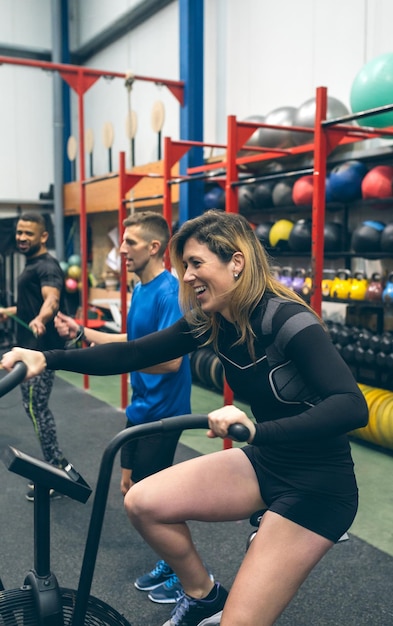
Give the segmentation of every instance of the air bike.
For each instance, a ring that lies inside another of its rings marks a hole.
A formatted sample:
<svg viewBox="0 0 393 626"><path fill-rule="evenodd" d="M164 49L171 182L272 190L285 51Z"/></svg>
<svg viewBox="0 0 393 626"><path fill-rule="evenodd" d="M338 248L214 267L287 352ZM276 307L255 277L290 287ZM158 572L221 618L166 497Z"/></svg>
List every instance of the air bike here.
<svg viewBox="0 0 393 626"><path fill-rule="evenodd" d="M129 440L165 431L208 428L208 416L194 414L167 418L157 422L139 425L121 431L109 442L102 456L77 590L61 587L50 567L50 489L55 490L74 500L85 504L93 491L79 473L70 465L64 471L45 462L30 456L11 446L4 450L2 457L7 469L27 479L34 484L34 567L25 574L22 586L16 589L5 590L0 578L0 626L131 626L130 622L114 608L90 594L109 490L114 461L118 451ZM23 362L17 362L13 370L0 379L0 398L6 394L23 381L27 369ZM246 441L250 435L248 429L241 424L233 424L229 430L230 438L239 441Z"/></svg>

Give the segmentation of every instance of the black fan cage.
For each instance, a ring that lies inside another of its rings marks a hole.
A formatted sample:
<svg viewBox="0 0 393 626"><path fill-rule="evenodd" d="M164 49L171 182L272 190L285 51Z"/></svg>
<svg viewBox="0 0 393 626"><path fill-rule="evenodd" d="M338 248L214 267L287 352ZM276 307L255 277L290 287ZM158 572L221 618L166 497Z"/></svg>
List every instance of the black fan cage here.
<svg viewBox="0 0 393 626"><path fill-rule="evenodd" d="M0 591L0 626L40 626L40 621L36 609L32 589L26 586L16 589ZM90 596L88 602L87 609L84 622L85 626L131 626L127 619L108 604L97 598ZM71 626L77 594L75 590L64 588L60 588L63 611L64 626Z"/></svg>

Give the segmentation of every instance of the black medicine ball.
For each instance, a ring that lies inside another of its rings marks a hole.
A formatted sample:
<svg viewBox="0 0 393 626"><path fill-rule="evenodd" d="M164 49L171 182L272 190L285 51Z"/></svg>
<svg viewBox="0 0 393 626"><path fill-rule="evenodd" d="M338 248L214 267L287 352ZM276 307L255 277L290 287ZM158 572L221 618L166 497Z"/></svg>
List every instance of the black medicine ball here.
<svg viewBox="0 0 393 626"><path fill-rule="evenodd" d="M384 229L381 235L381 242L380 240L381 251L389 253L393 253L393 223L388 223Z"/></svg>
<svg viewBox="0 0 393 626"><path fill-rule="evenodd" d="M238 203L239 213L247 217L247 216L256 211L256 206L254 198L254 187L250 185L243 185L238 187Z"/></svg>
<svg viewBox="0 0 393 626"><path fill-rule="evenodd" d="M325 251L340 251L342 244L342 224L335 222L326 222L324 228L324 247Z"/></svg>
<svg viewBox="0 0 393 626"><path fill-rule="evenodd" d="M351 241L351 247L354 252L362 253L373 252L379 252L381 248L381 236L385 226L382 222L371 220L367 220L357 227L355 229L352 234Z"/></svg>
<svg viewBox="0 0 393 626"><path fill-rule="evenodd" d="M272 227L274 223L273 221L266 221L268 222L263 222L257 225L256 229L255 230L255 234L264 247L269 247L270 245L269 238L269 234Z"/></svg>
<svg viewBox="0 0 393 626"><path fill-rule="evenodd" d="M274 186L272 193L272 200L275 207L289 206L293 205L292 194L293 187L293 183L282 181Z"/></svg>
<svg viewBox="0 0 393 626"><path fill-rule="evenodd" d="M267 183L260 183L254 186L253 197L255 205L257 209L261 209L271 207L273 202L272 199L272 185Z"/></svg>
<svg viewBox="0 0 393 626"><path fill-rule="evenodd" d="M294 251L303 252L309 252L311 249L312 225L312 221L309 219L299 219L294 225L289 236L288 244L290 249Z"/></svg>

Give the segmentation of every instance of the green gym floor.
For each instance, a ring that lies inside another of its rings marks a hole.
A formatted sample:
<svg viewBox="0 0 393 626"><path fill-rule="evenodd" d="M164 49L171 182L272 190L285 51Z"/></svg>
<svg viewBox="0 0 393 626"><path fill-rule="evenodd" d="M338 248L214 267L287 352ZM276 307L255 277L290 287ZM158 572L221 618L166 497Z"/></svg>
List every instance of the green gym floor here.
<svg viewBox="0 0 393 626"><path fill-rule="evenodd" d="M360 495L359 511L350 532L371 545L393 556L393 492L392 485L393 463L393 455L389 450L376 449L352 439L351 443ZM90 376L88 393L116 408L120 408L120 376L100 378ZM197 385L193 385L191 401L192 412L203 414L222 406L222 397L220 393L206 389ZM205 431L194 430L184 432L181 437L180 442L201 453L206 453L221 449L223 440L218 439L208 439L205 435ZM83 388L83 376L67 372L58 372L59 376L78 387ZM236 402L237 406L243 409L249 414L249 408L240 402Z"/></svg>

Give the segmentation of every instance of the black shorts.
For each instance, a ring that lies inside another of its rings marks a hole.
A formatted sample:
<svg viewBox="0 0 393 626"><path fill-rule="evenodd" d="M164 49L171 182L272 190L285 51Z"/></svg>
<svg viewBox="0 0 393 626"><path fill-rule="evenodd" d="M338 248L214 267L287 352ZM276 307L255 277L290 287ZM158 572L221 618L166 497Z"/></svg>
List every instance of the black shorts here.
<svg viewBox="0 0 393 626"><path fill-rule="evenodd" d="M173 464L174 457L178 441L182 431L175 431L151 435L129 441L121 448L121 468L132 469L132 481L137 482L150 475L167 468Z"/></svg>
<svg viewBox="0 0 393 626"><path fill-rule="evenodd" d="M289 484L283 479L271 474L259 465L255 457L253 446L247 446L242 449L249 459L256 473L262 498L268 509L336 543L340 538L350 527L356 515L358 504L358 494L355 480L353 493L345 494L339 494L335 496L304 491Z"/></svg>

